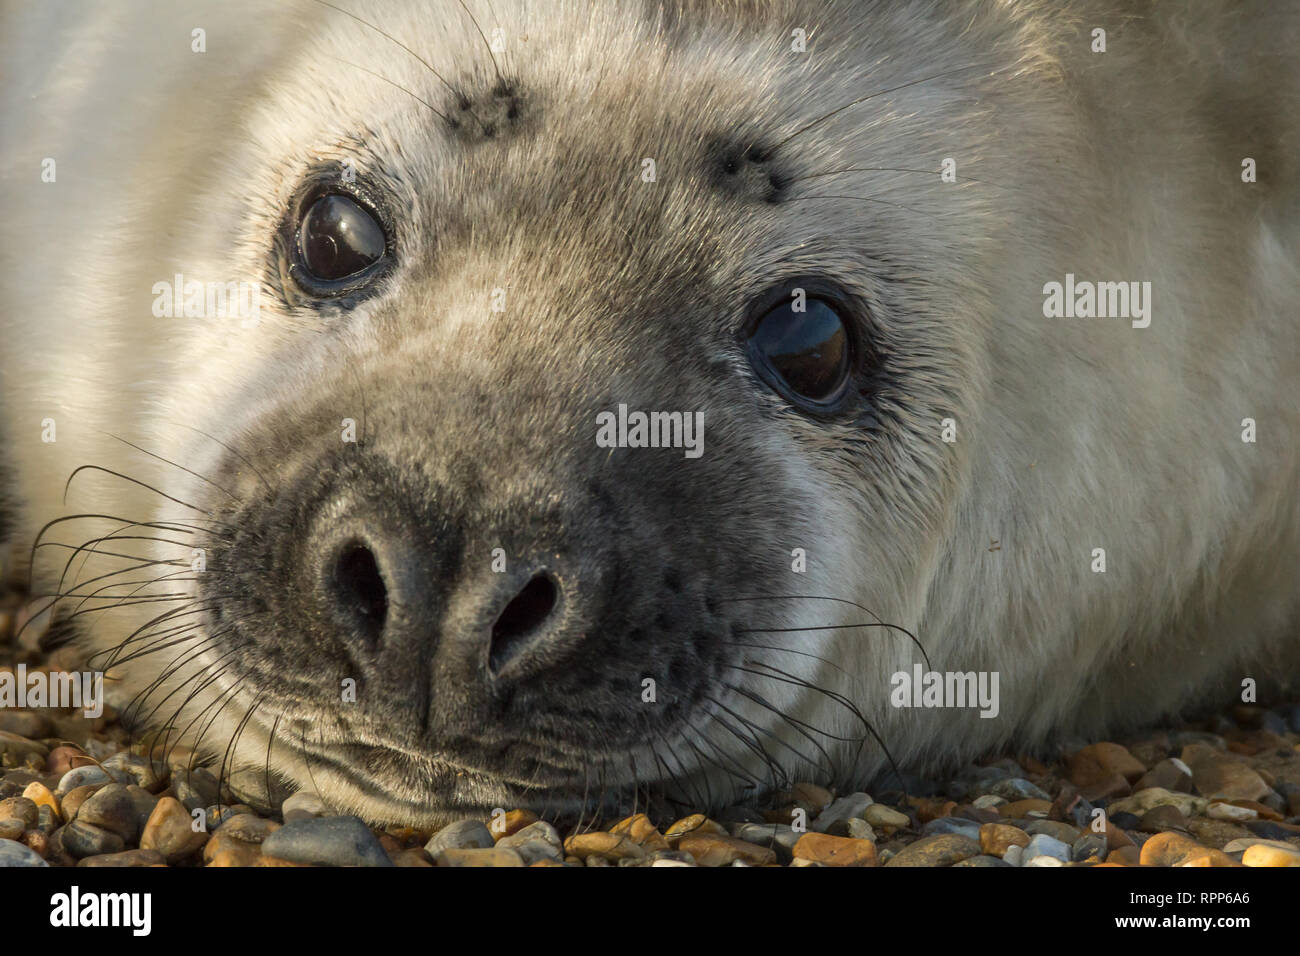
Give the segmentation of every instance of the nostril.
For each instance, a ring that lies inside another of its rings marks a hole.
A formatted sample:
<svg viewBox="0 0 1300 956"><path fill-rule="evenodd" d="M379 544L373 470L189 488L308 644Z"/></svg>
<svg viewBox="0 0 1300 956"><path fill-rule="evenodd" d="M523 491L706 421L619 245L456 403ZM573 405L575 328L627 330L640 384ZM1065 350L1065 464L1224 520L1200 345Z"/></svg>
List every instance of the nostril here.
<svg viewBox="0 0 1300 956"><path fill-rule="evenodd" d="M558 600L558 591L555 583L549 575L539 574L534 576L504 609L493 625L489 661L490 670L495 675L527 644L527 639L535 634L552 614Z"/></svg>
<svg viewBox="0 0 1300 956"><path fill-rule="evenodd" d="M335 561L332 582L335 596L345 611L354 617L361 631L372 640L378 639L384 627L388 606L388 592L373 552L361 542L352 542L342 548Z"/></svg>

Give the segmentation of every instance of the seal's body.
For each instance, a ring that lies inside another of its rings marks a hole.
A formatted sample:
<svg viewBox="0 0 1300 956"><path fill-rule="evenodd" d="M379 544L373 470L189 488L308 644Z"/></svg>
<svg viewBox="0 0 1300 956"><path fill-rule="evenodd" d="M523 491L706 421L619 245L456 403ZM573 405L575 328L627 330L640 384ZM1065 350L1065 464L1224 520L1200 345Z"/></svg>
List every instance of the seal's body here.
<svg viewBox="0 0 1300 956"><path fill-rule="evenodd" d="M1296 303L1300 302L1300 91L1293 54L1298 15L1264 4L1158 4L1138 19L1105 4L542 3L304 3L12 7L4 25L2 412L15 571L34 553L34 583L123 687L138 720L276 772L374 820L426 821L471 808L617 802L643 787L715 805L806 775L861 782L894 758L922 769L1060 733L1114 730L1197 704L1245 679L1284 680L1297 665L1295 562L1300 550ZM923 660L936 670L998 675L996 707L903 707L895 676ZM703 421L701 453L597 439L605 415L634 409Z"/></svg>

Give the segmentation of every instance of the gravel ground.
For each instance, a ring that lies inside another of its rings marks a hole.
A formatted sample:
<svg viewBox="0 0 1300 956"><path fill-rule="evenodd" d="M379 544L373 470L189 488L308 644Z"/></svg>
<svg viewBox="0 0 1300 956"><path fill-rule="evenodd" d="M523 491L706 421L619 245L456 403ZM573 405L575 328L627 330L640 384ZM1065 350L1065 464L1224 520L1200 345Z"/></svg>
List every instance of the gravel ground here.
<svg viewBox="0 0 1300 956"><path fill-rule="evenodd" d="M765 809L732 808L711 818L696 814L674 821L632 816L602 830L566 832L520 808L491 819L464 819L433 833L407 828L371 829L356 817L331 815L315 794L267 795L262 772L236 773L220 791L214 768L191 767L192 754L177 747L168 753L143 741L132 746L111 709L92 721L69 711L0 709L0 866L696 866L1300 866L1300 704L1277 707L1238 705L1211 719L1119 741L1073 742L1050 764L1027 756L991 756L943 781L909 780L908 791L835 794L815 784L799 784L775 796ZM0 672L29 660L7 641L13 614L0 611ZM202 808L208 829L194 832L192 812Z"/></svg>

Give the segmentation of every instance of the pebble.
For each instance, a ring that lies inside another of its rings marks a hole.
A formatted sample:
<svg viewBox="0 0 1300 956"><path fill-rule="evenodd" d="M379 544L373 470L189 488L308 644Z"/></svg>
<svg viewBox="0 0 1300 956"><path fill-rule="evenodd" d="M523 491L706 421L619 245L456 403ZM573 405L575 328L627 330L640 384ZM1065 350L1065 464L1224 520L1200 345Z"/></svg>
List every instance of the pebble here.
<svg viewBox="0 0 1300 956"><path fill-rule="evenodd" d="M86 857L77 862L79 867L131 867L166 866L164 858L157 850L135 849L120 852Z"/></svg>
<svg viewBox="0 0 1300 956"><path fill-rule="evenodd" d="M8 733L31 740L36 740L50 736L53 728L48 716L39 712L16 710L0 710L0 731Z"/></svg>
<svg viewBox="0 0 1300 956"><path fill-rule="evenodd" d="M217 778L210 772L203 768L177 770L172 777L172 793L188 810L205 809L218 803L219 785Z"/></svg>
<svg viewBox="0 0 1300 956"><path fill-rule="evenodd" d="M81 806L89 797L102 788L106 784L92 784L77 787L63 795L60 801L60 806L64 819L69 821L75 818Z"/></svg>
<svg viewBox="0 0 1300 956"><path fill-rule="evenodd" d="M1043 835L1049 836L1065 844L1071 844L1080 836L1080 828L1064 822L1049 820L1034 820L1025 824L1024 829L1030 836Z"/></svg>
<svg viewBox="0 0 1300 956"><path fill-rule="evenodd" d="M856 839L864 839L876 842L876 836L871 825L863 819L853 818L847 821L846 828L847 836Z"/></svg>
<svg viewBox="0 0 1300 956"><path fill-rule="evenodd" d="M1208 800L1188 794L1175 793L1161 788L1149 788L1136 793L1131 797L1118 800L1109 805L1108 812L1112 815L1121 812L1131 812L1141 816L1147 811L1162 805L1174 806L1187 816L1200 815L1208 804Z"/></svg>
<svg viewBox="0 0 1300 956"><path fill-rule="evenodd" d="M7 757L15 764L21 764L30 758L43 764L48 757L48 748L38 742L16 734L0 731L0 756Z"/></svg>
<svg viewBox="0 0 1300 956"><path fill-rule="evenodd" d="M138 839L142 826L136 811L136 806L126 784L109 784L102 787L82 803L76 815L76 821L91 824L116 834L125 842L132 843Z"/></svg>
<svg viewBox="0 0 1300 956"><path fill-rule="evenodd" d="M1026 857L1021 866L1030 867L1058 867L1066 865L1066 861L1062 860L1057 857L1045 854L1029 857L1029 847L1024 850Z"/></svg>
<svg viewBox="0 0 1300 956"><path fill-rule="evenodd" d="M263 853L286 861L328 866L358 866L385 867L394 865L375 836L359 817L351 816L335 816L298 820L284 825L266 837L262 844Z"/></svg>
<svg viewBox="0 0 1300 956"><path fill-rule="evenodd" d="M60 812L60 805L55 795L46 785L38 781L32 781L24 790L22 796L30 800L37 805L38 809L43 806L47 807L57 816Z"/></svg>
<svg viewBox="0 0 1300 956"><path fill-rule="evenodd" d="M1030 842L1029 834L1011 825L999 823L991 823L980 826L979 835L979 840L982 851L986 854L1001 858L1011 846L1024 847Z"/></svg>
<svg viewBox="0 0 1300 956"><path fill-rule="evenodd" d="M1237 839L1252 836L1251 832L1242 825L1225 821L1214 820L1206 817L1196 817L1189 820L1186 833L1198 842L1206 846L1220 848L1227 843Z"/></svg>
<svg viewBox="0 0 1300 956"><path fill-rule="evenodd" d="M1226 757L1217 757L1210 759L1204 759L1192 764L1193 783L1198 793L1211 799L1230 800L1258 800L1271 792L1271 788L1256 771L1241 761Z"/></svg>
<svg viewBox="0 0 1300 956"><path fill-rule="evenodd" d="M981 826L978 822L958 817L949 816L936 819L925 824L921 829L921 836L930 836L940 834L957 834L978 841L980 837Z"/></svg>
<svg viewBox="0 0 1300 956"><path fill-rule="evenodd" d="M488 827L481 820L465 819L450 824L440 830L426 843L424 848L432 857L436 857L443 849L476 849L493 848L495 842Z"/></svg>
<svg viewBox="0 0 1300 956"><path fill-rule="evenodd" d="M847 824L850 819L861 819L865 811L873 802L872 797L863 792L855 792L835 799L812 821L811 830L822 833L835 833L842 836L847 833Z"/></svg>
<svg viewBox="0 0 1300 956"><path fill-rule="evenodd" d="M9 819L21 820L28 828L36 825L39 818L39 809L37 803L25 796L15 796L0 801L0 820Z"/></svg>
<svg viewBox="0 0 1300 956"><path fill-rule="evenodd" d="M0 868L13 867L45 867L50 864L39 854L30 848L20 843L10 840L0 840Z"/></svg>
<svg viewBox="0 0 1300 956"><path fill-rule="evenodd" d="M797 831L787 824L766 824L740 824L734 828L731 835L742 841L774 850L780 862L789 863L793 856L793 848L806 833ZM863 820L863 826L868 826Z"/></svg>
<svg viewBox="0 0 1300 956"><path fill-rule="evenodd" d="M244 867L260 865L262 858L261 846L253 844L249 844L218 831L204 847L203 856L206 865L216 867Z"/></svg>
<svg viewBox="0 0 1300 956"><path fill-rule="evenodd" d="M231 771L227 777L226 786L231 803L243 803L262 815L271 815L294 791L274 776L269 781L270 786L269 793L266 768L253 766Z"/></svg>
<svg viewBox="0 0 1300 956"><path fill-rule="evenodd" d="M699 866L726 866L738 860L754 865L776 864L776 853L771 848L760 846L728 836L712 833L695 832L684 836L679 840L677 849L690 854Z"/></svg>
<svg viewBox="0 0 1300 956"><path fill-rule="evenodd" d="M80 747L66 745L51 749L47 758L46 767L47 772L62 775L78 766L93 764L92 760Z"/></svg>
<svg viewBox="0 0 1300 956"><path fill-rule="evenodd" d="M61 845L73 857L80 858L120 852L125 849L125 841L115 833L82 821L78 820L64 826L59 832Z"/></svg>
<svg viewBox="0 0 1300 956"><path fill-rule="evenodd" d="M193 819L186 807L173 797L166 796L160 799L143 827L140 839L140 848L157 850L168 864L175 864L189 857L204 847L209 837L208 832L202 830L195 832L192 827Z"/></svg>
<svg viewBox="0 0 1300 956"><path fill-rule="evenodd" d="M1300 837L1300 828L1294 825L1262 820L1247 821L1244 825L1252 834L1266 839L1279 840L1286 840Z"/></svg>
<svg viewBox="0 0 1300 956"><path fill-rule="evenodd" d="M1256 843L1246 849L1242 857L1242 863L1247 866L1254 867L1300 867L1300 848L1288 845L1284 846L1277 843Z"/></svg>
<svg viewBox="0 0 1300 956"><path fill-rule="evenodd" d="M507 850L512 850L518 854L525 865L529 865L546 860L562 861L564 855L561 848L544 839L536 838L526 840L509 847L503 847L498 843L498 849Z"/></svg>
<svg viewBox="0 0 1300 956"><path fill-rule="evenodd" d="M1130 785L1148 771L1146 766L1123 746L1112 742L1100 742L1091 744L1074 753L1067 761L1067 775L1072 783L1080 787L1092 785L1115 775L1122 776Z"/></svg>
<svg viewBox="0 0 1300 956"><path fill-rule="evenodd" d="M669 826L664 835L670 846L675 847L680 838L687 834L694 833L710 833L722 835L726 835L726 830L719 824L700 814L694 814L678 820Z"/></svg>
<svg viewBox="0 0 1300 956"><path fill-rule="evenodd" d="M1076 862L1082 862L1094 857L1106 859L1108 848L1107 839L1103 834L1088 832L1078 837L1071 846L1071 859Z"/></svg>
<svg viewBox="0 0 1300 956"><path fill-rule="evenodd" d="M954 813L958 806L955 801L941 798L925 798L909 797L908 801L916 813L917 820L923 824L936 819L949 816Z"/></svg>
<svg viewBox="0 0 1300 956"><path fill-rule="evenodd" d="M493 813L487 825L495 840L511 835L539 820L537 814L529 810L516 809L501 813Z"/></svg>
<svg viewBox="0 0 1300 956"><path fill-rule="evenodd" d="M1012 865L1002 859L990 855L983 854L965 859L953 864L954 867L1008 867Z"/></svg>
<svg viewBox="0 0 1300 956"><path fill-rule="evenodd" d="M1134 791L1157 787L1176 792L1190 792L1192 788L1192 774L1190 769L1180 758L1166 758L1156 764L1134 784Z"/></svg>
<svg viewBox="0 0 1300 956"><path fill-rule="evenodd" d="M18 841L22 840L24 833L28 830L27 825L21 820L14 818L8 818L4 819L0 819L0 839Z"/></svg>
<svg viewBox="0 0 1300 956"><path fill-rule="evenodd" d="M210 831L215 830L228 820L238 815L253 814L257 811L243 803L233 805L213 805L205 808L203 815L206 821L207 827Z"/></svg>
<svg viewBox="0 0 1300 956"><path fill-rule="evenodd" d="M1206 816L1215 819L1236 822L1242 822L1259 819L1259 812L1252 808L1238 806L1220 801L1212 801L1206 811Z"/></svg>
<svg viewBox="0 0 1300 956"><path fill-rule="evenodd" d="M877 864L875 844L869 841L836 836L828 834L815 832L804 834L795 846L793 852L794 858L808 860L829 866L842 867L862 867L873 866Z"/></svg>
<svg viewBox="0 0 1300 956"><path fill-rule="evenodd" d="M1180 866L1202 860L1208 861L1201 865L1224 866L1231 865L1233 861L1222 852L1202 846L1186 836L1172 831L1168 831L1153 836L1144 843L1140 852L1140 864L1152 866Z"/></svg>
<svg viewBox="0 0 1300 956"><path fill-rule="evenodd" d="M617 860L625 858L641 858L648 855L645 849L628 835L611 833L600 831L571 835L564 843L565 853L584 860L591 855L596 855L609 860Z"/></svg>
<svg viewBox="0 0 1300 956"><path fill-rule="evenodd" d="M1010 801L1030 799L1051 801L1049 795L1038 786L1023 778L1012 778L994 783L985 792L1002 797Z"/></svg>
<svg viewBox="0 0 1300 956"><path fill-rule="evenodd" d="M866 808L863 814L864 820L873 827L890 827L897 828L910 826L911 821L909 817L897 810L879 803L873 803Z"/></svg>
<svg viewBox="0 0 1300 956"><path fill-rule="evenodd" d="M1040 833L1031 837L1030 842L1024 847L1023 856L1027 865L1034 865L1034 860L1039 857L1044 856L1050 857L1062 863L1070 862L1071 856L1071 845L1044 833Z"/></svg>
<svg viewBox="0 0 1300 956"><path fill-rule="evenodd" d="M557 859L563 859L563 840L554 826L547 821L538 821L509 836L503 838L495 844L503 848L518 848L524 844L539 841L546 843L555 849Z"/></svg>
<svg viewBox="0 0 1300 956"><path fill-rule="evenodd" d="M156 792L162 789L166 780L166 767L160 764L153 764L146 757L126 752L115 754L103 761L103 767L116 777L118 772L128 775L132 780L123 782L131 782L151 792Z"/></svg>
<svg viewBox="0 0 1300 956"><path fill-rule="evenodd" d="M1112 849L1106 857L1105 862L1113 864L1129 866L1136 866L1140 865L1140 852L1135 846L1127 846L1114 849Z"/></svg>
<svg viewBox="0 0 1300 956"><path fill-rule="evenodd" d="M804 808L812 817L819 814L832 803L832 795L830 791L818 785L809 783L797 783L791 787L789 795L792 802Z"/></svg>
<svg viewBox="0 0 1300 956"><path fill-rule="evenodd" d="M670 849L668 842L650 820L646 814L642 813L624 819L609 829L611 833L628 837L650 852Z"/></svg>
<svg viewBox="0 0 1300 956"><path fill-rule="evenodd" d="M304 790L296 793L287 798L282 805L282 818L286 824L296 820L326 816L328 811L320 796L315 792Z"/></svg>
<svg viewBox="0 0 1300 956"><path fill-rule="evenodd" d="M1110 774L1110 775L1080 789L1081 795L1090 802L1101 802L1127 796L1132 792L1133 787L1125 777L1119 774Z"/></svg>
<svg viewBox="0 0 1300 956"><path fill-rule="evenodd" d="M274 821L260 817L254 814L238 814L221 823L217 831L249 844L262 844L271 834L280 829L282 825Z"/></svg>
<svg viewBox="0 0 1300 956"><path fill-rule="evenodd" d="M520 853L515 849L494 846L490 848L449 848L441 851L433 857L434 865L440 867L521 867L526 864Z"/></svg>
<svg viewBox="0 0 1300 956"><path fill-rule="evenodd" d="M396 868L411 868L430 867L434 865L422 848L410 848L389 855Z"/></svg>
<svg viewBox="0 0 1300 956"><path fill-rule="evenodd" d="M1014 819L1036 816L1046 817L1053 805L1052 801L1044 799L1036 799L1033 798L1009 802L998 807L998 811L1003 818Z"/></svg>
<svg viewBox="0 0 1300 956"><path fill-rule="evenodd" d="M1143 832L1150 833L1157 833L1169 830L1187 831L1189 823L1188 818L1176 806L1168 805L1161 805L1149 810L1142 816L1137 828Z"/></svg>
<svg viewBox="0 0 1300 956"><path fill-rule="evenodd" d="M65 794L74 789L86 785L116 782L122 783L133 782L129 775L119 769L113 776L98 766L90 765L75 768L69 771L61 777L56 788L56 793Z"/></svg>
<svg viewBox="0 0 1300 956"><path fill-rule="evenodd" d="M903 848L884 865L888 866L944 867L980 854L980 844L965 836L948 834L923 838Z"/></svg>
<svg viewBox="0 0 1300 956"><path fill-rule="evenodd" d="M984 794L972 801L971 806L976 809L986 809L995 810L1008 802L1005 798L992 794Z"/></svg>

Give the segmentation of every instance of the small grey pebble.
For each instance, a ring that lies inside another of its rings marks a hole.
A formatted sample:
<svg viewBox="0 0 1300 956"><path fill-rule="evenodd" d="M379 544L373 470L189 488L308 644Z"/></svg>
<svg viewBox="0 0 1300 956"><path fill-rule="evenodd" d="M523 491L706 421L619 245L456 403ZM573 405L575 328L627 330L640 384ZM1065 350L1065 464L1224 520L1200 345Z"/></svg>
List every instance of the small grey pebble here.
<svg viewBox="0 0 1300 956"><path fill-rule="evenodd" d="M34 851L25 845L11 840L0 840L0 868L48 867L49 863Z"/></svg>
<svg viewBox="0 0 1300 956"><path fill-rule="evenodd" d="M286 799L283 803L281 809L284 821L288 823L294 820L326 816L328 811L323 801L317 793L308 790L297 792Z"/></svg>
<svg viewBox="0 0 1300 956"><path fill-rule="evenodd" d="M433 856L445 849L464 849L491 848L496 844L483 821L468 819L452 823L437 832L424 847Z"/></svg>
<svg viewBox="0 0 1300 956"><path fill-rule="evenodd" d="M172 791L176 798L191 811L217 805L219 789L217 778L203 767L176 771L172 778Z"/></svg>
<svg viewBox="0 0 1300 956"><path fill-rule="evenodd" d="M1043 834L1039 834L1032 837L1029 844L1024 848L1022 857L1026 862L1038 856L1047 856L1063 862L1069 862L1071 858L1071 846L1053 837Z"/></svg>
<svg viewBox="0 0 1300 956"><path fill-rule="evenodd" d="M264 854L293 862L311 863L319 865L389 867L394 865L375 836L359 817L352 816L336 816L292 821L268 836L262 844Z"/></svg>
<svg viewBox="0 0 1300 956"><path fill-rule="evenodd" d="M977 842L979 841L980 824L974 821L956 817L949 816L934 819L924 825L921 829L921 835L925 837L946 834L951 834L969 837Z"/></svg>
<svg viewBox="0 0 1300 956"><path fill-rule="evenodd" d="M125 849L125 841L115 833L87 823L77 820L64 826L59 832L62 845L72 856L79 858L119 852Z"/></svg>

